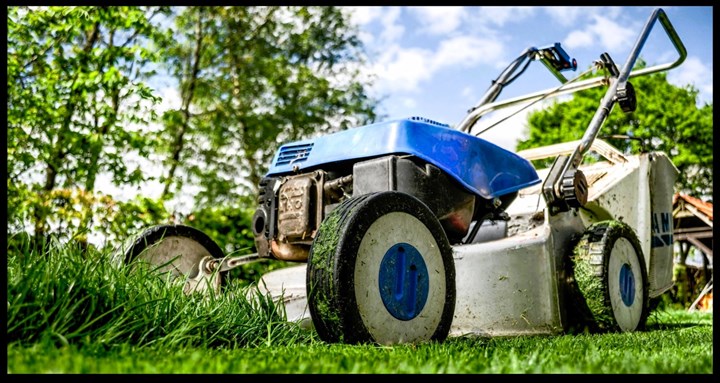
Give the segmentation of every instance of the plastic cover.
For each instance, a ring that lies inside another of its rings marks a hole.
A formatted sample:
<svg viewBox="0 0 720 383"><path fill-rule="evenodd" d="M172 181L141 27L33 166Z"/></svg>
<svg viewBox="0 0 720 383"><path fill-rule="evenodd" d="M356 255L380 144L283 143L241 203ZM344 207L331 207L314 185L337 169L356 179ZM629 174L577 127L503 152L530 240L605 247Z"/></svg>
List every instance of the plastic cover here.
<svg viewBox="0 0 720 383"><path fill-rule="evenodd" d="M419 117L414 117L363 126L311 139L290 143L282 146L275 155L267 176L274 176L321 168L325 164L343 161L366 159L391 154L408 154L416 156L438 167L454 178L470 191L487 199L495 198L541 182L531 163L523 158L483 139L450 128L446 125Z"/></svg>

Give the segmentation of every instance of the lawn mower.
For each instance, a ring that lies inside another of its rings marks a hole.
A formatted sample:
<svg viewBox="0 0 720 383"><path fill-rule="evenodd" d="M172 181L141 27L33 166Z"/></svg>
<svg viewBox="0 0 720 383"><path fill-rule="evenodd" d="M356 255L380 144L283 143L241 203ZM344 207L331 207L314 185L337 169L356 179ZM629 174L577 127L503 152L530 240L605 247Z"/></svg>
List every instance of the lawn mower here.
<svg viewBox="0 0 720 383"><path fill-rule="evenodd" d="M606 75L568 80L563 73L577 70L577 64L558 43L541 48L529 47L499 75L482 98L455 128L421 116L372 124L281 145L260 185L252 225L257 253L225 257L220 247L201 231L185 225L160 225L139 233L121 253L124 262L145 261L186 280L185 291L218 291L226 270L265 258L299 263L264 274L256 290L279 301L288 320L314 327L321 339L328 342L394 344L444 340L449 336L505 336L565 333L578 324L604 331L635 331L643 328L653 300L673 286L672 196L678 170L663 152L649 152L630 156L598 138L600 128L616 103L627 113L636 110L636 96L629 78L672 69L685 61L686 50L663 9L655 9L621 69L606 52L593 65ZM513 153L470 133L479 118L504 107L531 103L599 86L608 87L582 139ZM504 86L519 76L532 61L541 61L562 84L558 87L502 101L496 101ZM676 61L631 71L655 22L659 21L680 56ZM555 159L551 167L537 170L530 161L544 158ZM592 152L596 161L583 161Z"/></svg>

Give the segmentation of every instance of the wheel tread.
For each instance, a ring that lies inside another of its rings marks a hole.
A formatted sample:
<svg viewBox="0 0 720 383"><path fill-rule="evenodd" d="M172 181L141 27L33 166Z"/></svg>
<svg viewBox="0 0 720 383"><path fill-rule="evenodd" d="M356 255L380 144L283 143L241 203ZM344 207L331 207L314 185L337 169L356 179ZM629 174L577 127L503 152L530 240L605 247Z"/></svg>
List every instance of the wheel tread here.
<svg viewBox="0 0 720 383"><path fill-rule="evenodd" d="M338 230L346 226L351 217L350 213L358 206L377 193L370 193L353 198L344 201L328 214L321 224L317 235L312 244L308 261L307 276L307 282L314 281L315 285L308 285L308 300L313 302L309 305L316 330L323 339L329 342L344 342L343 324L340 320L340 310L339 293L335 287L334 280L336 270L321 266L330 264L326 258L332 256L331 252L337 247L339 240Z"/></svg>
<svg viewBox="0 0 720 383"><path fill-rule="evenodd" d="M580 314L590 326L602 331L619 331L620 329L614 316L609 291L607 274L609 257L606 253L609 249L608 242L611 236L621 236L631 241L637 252L640 264L644 267L644 260L639 242L635 234L629 226L619 221L602 221L592 225L581 238L575 248L575 253L572 258L574 287L576 291L576 302L582 302ZM648 281L644 268L642 270L643 288L645 295L643 303L644 307L638 328L643 328L647 315L647 297Z"/></svg>

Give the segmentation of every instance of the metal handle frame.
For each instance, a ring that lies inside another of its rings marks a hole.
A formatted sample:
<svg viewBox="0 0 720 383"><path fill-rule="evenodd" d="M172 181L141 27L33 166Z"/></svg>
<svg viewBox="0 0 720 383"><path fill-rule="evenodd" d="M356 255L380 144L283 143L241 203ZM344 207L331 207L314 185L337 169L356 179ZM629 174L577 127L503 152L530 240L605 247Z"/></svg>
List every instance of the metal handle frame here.
<svg viewBox="0 0 720 383"><path fill-rule="evenodd" d="M664 11L658 7L652 14L648 20L634 47L628 57L617 79L611 78L609 87L589 125L577 148L571 156L562 174L564 174L570 169L579 166L585 153L587 152L617 100L616 94L618 89L623 89L631 74L631 71L656 21L660 20L661 24L664 28L668 36L678 52L680 56L674 63L655 66L644 71L639 71L634 75L646 74L656 72L662 70L668 70L679 65L685 60L687 53L683 44L673 27Z"/></svg>
<svg viewBox="0 0 720 383"><path fill-rule="evenodd" d="M608 66L613 76L609 78L609 87L582 138L570 157L561 156L557 158L543 185L543 193L550 209L551 214L565 210L569 207L578 207L584 205L586 196L582 191L588 188L583 174L578 169L584 156L592 145L602 125L612 110L614 104L618 102L618 95L619 89L626 89L631 71L648 36L656 21L660 20L667 34L680 55L679 59L670 65L657 66L645 71L645 75L653 71L666 70L676 66L683 62L687 54L685 48L663 10L658 8L652 14L646 23L622 70L618 71L608 54L604 53L601 57L604 65Z"/></svg>
<svg viewBox="0 0 720 383"><path fill-rule="evenodd" d="M614 98L620 81L623 86L629 78L670 70L683 63L687 55L686 49L664 11L659 7L652 14L646 24L622 71L615 84L609 89L607 94L612 94L610 99ZM469 133L472 127L479 118L488 113L511 106L536 101L543 98L552 98L607 84L607 79L603 76L590 79L568 83L560 87L552 88L529 94L496 102L481 104L475 108L458 124L457 129L464 132ZM637 70L638 71L630 72L654 24L658 18L680 56L675 61ZM603 121L604 117L597 114L591 123L588 132L596 131L592 134L593 138ZM607 107L605 98L600 109ZM582 147L586 151L589 146L587 142ZM591 141L590 135L586 134L586 141Z"/></svg>

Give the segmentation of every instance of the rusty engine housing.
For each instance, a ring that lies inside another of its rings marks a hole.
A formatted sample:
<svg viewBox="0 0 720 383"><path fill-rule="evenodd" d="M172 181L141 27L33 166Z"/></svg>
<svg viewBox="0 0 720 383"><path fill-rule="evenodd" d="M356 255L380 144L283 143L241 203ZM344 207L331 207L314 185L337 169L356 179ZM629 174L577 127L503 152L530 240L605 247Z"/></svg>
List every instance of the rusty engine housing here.
<svg viewBox="0 0 720 383"><path fill-rule="evenodd" d="M338 204L348 198L368 193L386 191L398 191L412 195L427 205L441 223L451 243L458 243L467 235L471 222L495 207L492 203L474 195L438 168L413 156L389 155L343 166L341 165L330 171L316 170L305 173L265 178L261 180L258 207L253 217L253 229L258 256L282 260L302 262L307 260L312 242L323 219Z"/></svg>

